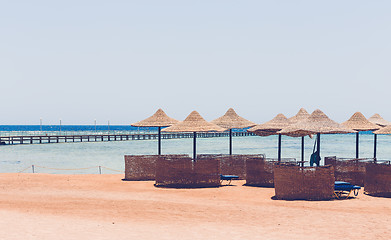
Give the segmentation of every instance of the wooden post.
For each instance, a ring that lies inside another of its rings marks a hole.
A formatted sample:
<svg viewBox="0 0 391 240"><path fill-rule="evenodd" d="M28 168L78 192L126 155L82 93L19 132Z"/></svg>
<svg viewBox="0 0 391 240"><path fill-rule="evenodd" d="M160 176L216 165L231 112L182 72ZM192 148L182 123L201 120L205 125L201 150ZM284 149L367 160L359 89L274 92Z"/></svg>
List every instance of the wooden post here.
<svg viewBox="0 0 391 240"><path fill-rule="evenodd" d="M193 159L195 162L196 158L196 143L197 133L195 132L193 132Z"/></svg>
<svg viewBox="0 0 391 240"><path fill-rule="evenodd" d="M229 155L232 155L232 129L229 129Z"/></svg>
<svg viewBox="0 0 391 240"><path fill-rule="evenodd" d="M158 130L158 155L161 155L161 128L159 125Z"/></svg>
<svg viewBox="0 0 391 240"><path fill-rule="evenodd" d="M278 162L281 162L281 134L278 134Z"/></svg>
<svg viewBox="0 0 391 240"><path fill-rule="evenodd" d="M304 136L302 136L301 139L301 166L304 167Z"/></svg>
<svg viewBox="0 0 391 240"><path fill-rule="evenodd" d="M376 163L377 153L377 134L374 134L374 160Z"/></svg>
<svg viewBox="0 0 391 240"><path fill-rule="evenodd" d="M317 151L320 158L320 133L317 133Z"/></svg>
<svg viewBox="0 0 391 240"><path fill-rule="evenodd" d="M356 135L356 159L360 158L359 157L359 133L357 130Z"/></svg>

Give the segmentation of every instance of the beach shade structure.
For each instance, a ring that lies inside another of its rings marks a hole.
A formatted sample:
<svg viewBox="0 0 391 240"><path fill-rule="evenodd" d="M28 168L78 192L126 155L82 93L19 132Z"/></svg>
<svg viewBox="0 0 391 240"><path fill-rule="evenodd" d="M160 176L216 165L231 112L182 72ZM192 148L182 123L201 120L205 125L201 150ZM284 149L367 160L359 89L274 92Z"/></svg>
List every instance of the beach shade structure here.
<svg viewBox="0 0 391 240"><path fill-rule="evenodd" d="M387 126L378 130L377 130L372 133L378 134L382 134L387 135L391 134L391 125Z"/></svg>
<svg viewBox="0 0 391 240"><path fill-rule="evenodd" d="M356 159L360 158L359 157L359 132L362 131L372 131L380 129L381 128L377 125L367 120L364 115L360 112L355 112L350 118L350 119L340 124L343 125L343 126L356 131ZM376 136L375 138L375 146L376 144ZM374 155L376 155L375 152Z"/></svg>
<svg viewBox="0 0 391 240"><path fill-rule="evenodd" d="M165 112L161 109L158 109L152 116L148 118L138 122L131 124L131 126L140 127L158 127L158 155L161 155L161 128L170 126L179 122L178 120L168 117Z"/></svg>
<svg viewBox="0 0 391 240"><path fill-rule="evenodd" d="M178 123L166 128L161 131L166 132L192 132L193 134L193 159L195 160L197 156L196 153L196 142L197 132L222 132L226 130L226 129L209 122L208 122L196 111L192 111L187 117L184 121Z"/></svg>
<svg viewBox="0 0 391 240"><path fill-rule="evenodd" d="M293 135L291 136L300 135L304 135L317 134L317 146L316 153L320 161L320 134L335 134L342 133L340 134L349 133L354 133L355 131L345 127L336 122L332 120L325 114L321 110L317 109L305 120L290 125L284 128L280 131L278 133L286 135Z"/></svg>
<svg viewBox="0 0 391 240"><path fill-rule="evenodd" d="M229 130L229 155L232 155L232 129L238 129L252 127L256 125L256 124L240 116L231 108L229 108L226 113L222 116L210 122L212 123Z"/></svg>
<svg viewBox="0 0 391 240"><path fill-rule="evenodd" d="M391 122L388 121L384 119L378 114L377 113L375 114L367 120L370 121L372 123L376 124L382 127L384 127L390 125L391 125Z"/></svg>
<svg viewBox="0 0 391 240"><path fill-rule="evenodd" d="M278 135L278 160L280 163L281 159L281 134L277 133L277 132L286 127L290 125L289 121L284 115L280 113L275 117L271 120L263 124L257 125L247 130L248 132L252 132L257 135L259 136L263 136Z"/></svg>
<svg viewBox="0 0 391 240"><path fill-rule="evenodd" d="M307 119L310 115L304 108L301 108L298 113L294 116L288 119L291 124L295 124L301 121L303 121ZM290 135L293 137L301 137L301 159L302 167L304 164L304 139L305 135L296 135L298 136Z"/></svg>
<svg viewBox="0 0 391 240"><path fill-rule="evenodd" d="M375 137L374 152L374 158L376 162L376 149L377 141L376 136L380 134L381 135L391 135L391 125L389 125L385 127L380 129L373 132Z"/></svg>

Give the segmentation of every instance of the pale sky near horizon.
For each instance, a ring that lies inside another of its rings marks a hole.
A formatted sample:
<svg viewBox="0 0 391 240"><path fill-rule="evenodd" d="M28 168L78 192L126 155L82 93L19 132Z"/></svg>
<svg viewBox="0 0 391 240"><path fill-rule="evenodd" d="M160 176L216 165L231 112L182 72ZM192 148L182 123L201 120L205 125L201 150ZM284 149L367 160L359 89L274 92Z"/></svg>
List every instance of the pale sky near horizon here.
<svg viewBox="0 0 391 240"><path fill-rule="evenodd" d="M228 1L72 1L0 1L0 58L1 106L0 125L25 124L38 124L41 117L44 124L58 124L60 118L63 124L93 124L95 118L98 124L128 124L149 117L160 107L171 117L183 120L191 111L196 110L207 120L212 120L224 114L229 107L233 107L239 115L258 123L268 121L280 112L290 118L303 106L310 112L318 108L325 112L330 118L339 122L346 121L355 111L361 111L367 118L376 113L391 121L390 95L391 57L391 1Z"/></svg>

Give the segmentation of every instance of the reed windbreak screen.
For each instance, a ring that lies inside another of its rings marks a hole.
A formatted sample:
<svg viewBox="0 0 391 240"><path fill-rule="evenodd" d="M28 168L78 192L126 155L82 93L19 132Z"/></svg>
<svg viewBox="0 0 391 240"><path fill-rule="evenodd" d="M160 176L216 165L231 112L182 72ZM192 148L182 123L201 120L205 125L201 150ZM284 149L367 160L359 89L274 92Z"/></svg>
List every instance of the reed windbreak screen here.
<svg viewBox="0 0 391 240"><path fill-rule="evenodd" d="M325 165L332 165L334 168L334 175L336 181L341 181L348 182L354 185L364 186L365 180L366 164L369 163L365 161L368 159L345 159L334 157L325 157Z"/></svg>
<svg viewBox="0 0 391 240"><path fill-rule="evenodd" d="M302 167L291 164L276 164L274 167L274 175L275 197L276 199L291 200L331 200L334 196L334 170L333 166L309 167Z"/></svg>
<svg viewBox="0 0 391 240"><path fill-rule="evenodd" d="M163 156L157 159L156 176L156 186L173 187L185 188L202 187L216 187L220 186L219 164L219 160L215 158L201 159L194 161L189 157L167 156Z"/></svg>
<svg viewBox="0 0 391 240"><path fill-rule="evenodd" d="M247 160L256 157L262 157L264 156L260 154L248 155L235 155L215 154L199 154L201 155L197 155L197 159L210 159L214 158L220 160L220 174L227 175L235 175L239 177L239 179L243 180L246 179L246 164Z"/></svg>
<svg viewBox="0 0 391 240"><path fill-rule="evenodd" d="M150 180L155 180L156 168L157 159L159 158L159 155L126 155L124 156L125 160L125 176L124 180L137 180L141 181L141 180L145 181ZM181 156L185 157L188 155L160 155L163 156Z"/></svg>
<svg viewBox="0 0 391 240"><path fill-rule="evenodd" d="M269 187L274 187L274 173L273 169L275 161L269 161L262 157L258 157L256 158L251 158L247 160L246 165L246 185L252 186Z"/></svg>
<svg viewBox="0 0 391 240"><path fill-rule="evenodd" d="M391 197L391 165L387 164L367 163L366 168L365 187L364 189L367 194L375 196L387 197Z"/></svg>

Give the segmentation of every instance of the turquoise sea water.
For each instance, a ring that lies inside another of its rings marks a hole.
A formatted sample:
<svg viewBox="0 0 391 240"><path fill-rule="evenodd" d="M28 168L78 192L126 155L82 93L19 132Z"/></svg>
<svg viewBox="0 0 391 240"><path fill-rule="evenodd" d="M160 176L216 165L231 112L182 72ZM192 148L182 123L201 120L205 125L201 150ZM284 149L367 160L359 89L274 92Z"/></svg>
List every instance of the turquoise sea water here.
<svg viewBox="0 0 391 240"><path fill-rule="evenodd" d="M103 166L102 173L119 173L112 170L124 171L124 155L131 154L157 154L157 140L134 140L132 141L90 142L67 143L10 145L0 146L0 172L18 172L26 169L25 172L32 172L31 165L35 165L35 171L43 173L86 174L99 174L99 166ZM277 158L277 136L261 137L257 136L233 137L233 154L253 154L262 153L271 158ZM351 158L355 157L355 134L336 134L334 135L321 135L321 157L332 156ZM214 153L219 154L228 154L228 136L218 138L197 138L197 153L202 154ZM192 154L192 139L163 139L162 144L162 154ZM282 136L282 157L301 159L301 138L294 138ZM378 135L377 154L378 159L391 159L391 137L384 135ZM373 134L360 134L360 158L373 158ZM315 140L305 137L305 160L309 160ZM72 169L70 170L56 170L58 169Z"/></svg>

